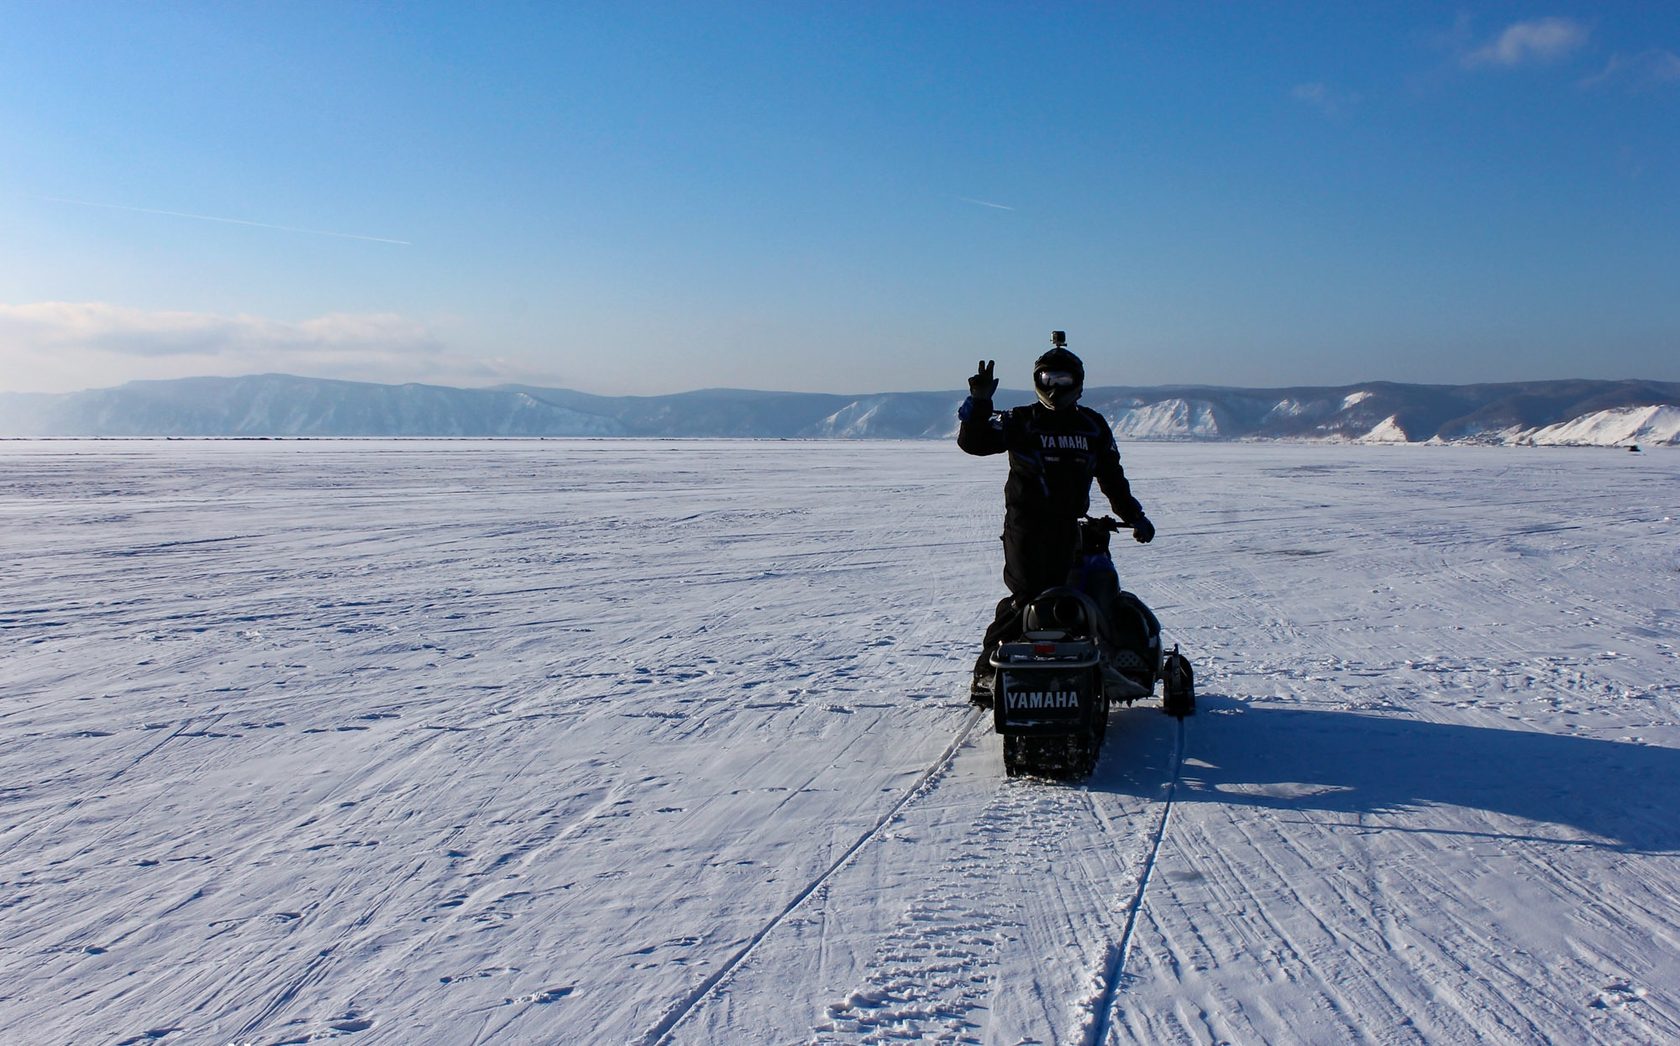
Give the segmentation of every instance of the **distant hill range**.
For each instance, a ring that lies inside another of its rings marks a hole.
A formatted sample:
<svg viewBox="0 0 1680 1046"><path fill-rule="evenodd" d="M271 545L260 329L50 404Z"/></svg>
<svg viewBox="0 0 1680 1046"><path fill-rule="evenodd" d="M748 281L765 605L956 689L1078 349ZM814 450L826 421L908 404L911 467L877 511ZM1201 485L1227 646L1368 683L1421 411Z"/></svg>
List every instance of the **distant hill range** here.
<svg viewBox="0 0 1680 1046"><path fill-rule="evenodd" d="M134 382L113 388L64 394L0 394L0 436L155 437L549 437L946 438L954 435L962 391L844 395L718 389L649 397L606 397L568 390L522 386L468 389L413 384L388 385L274 375ZM1680 444L1680 384L1648 381L1573 380L1448 386L1374 382L1348 386L1258 389L1200 386L1089 388L1082 402L1105 414L1122 440L1299 440L1377 443L1429 442L1569 445ZM1031 401L1031 393L1005 390L998 395L999 408Z"/></svg>

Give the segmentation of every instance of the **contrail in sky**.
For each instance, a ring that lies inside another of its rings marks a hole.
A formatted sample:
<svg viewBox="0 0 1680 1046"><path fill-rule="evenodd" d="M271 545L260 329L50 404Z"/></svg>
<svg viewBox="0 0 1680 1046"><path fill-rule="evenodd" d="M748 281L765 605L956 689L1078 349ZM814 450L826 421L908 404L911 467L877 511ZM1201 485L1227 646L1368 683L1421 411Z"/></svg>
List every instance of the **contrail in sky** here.
<svg viewBox="0 0 1680 1046"><path fill-rule="evenodd" d="M995 209L1010 211L1016 210L1014 207L979 199L964 197L958 197L959 201Z"/></svg>
<svg viewBox="0 0 1680 1046"><path fill-rule="evenodd" d="M80 206L177 217L290 232L350 239L406 246L413 246L410 241L358 234L287 226L233 218L213 216L159 209L139 207L40 195L39 199Z"/></svg>

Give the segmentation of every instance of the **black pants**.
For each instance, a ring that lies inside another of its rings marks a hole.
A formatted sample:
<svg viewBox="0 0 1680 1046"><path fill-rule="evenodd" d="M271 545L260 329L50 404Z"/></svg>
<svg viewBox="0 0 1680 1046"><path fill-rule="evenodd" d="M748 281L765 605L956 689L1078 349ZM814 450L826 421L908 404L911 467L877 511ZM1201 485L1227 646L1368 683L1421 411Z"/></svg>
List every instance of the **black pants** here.
<svg viewBox="0 0 1680 1046"><path fill-rule="evenodd" d="M1007 523L1002 538L1004 549L1004 582L1012 594L998 603L992 624L986 630L982 650L974 668L977 675L991 672L990 659L997 646L1019 634L1021 610L1035 597L1049 588L1065 584L1077 558L1079 547L1079 532L1076 520L1025 524Z"/></svg>

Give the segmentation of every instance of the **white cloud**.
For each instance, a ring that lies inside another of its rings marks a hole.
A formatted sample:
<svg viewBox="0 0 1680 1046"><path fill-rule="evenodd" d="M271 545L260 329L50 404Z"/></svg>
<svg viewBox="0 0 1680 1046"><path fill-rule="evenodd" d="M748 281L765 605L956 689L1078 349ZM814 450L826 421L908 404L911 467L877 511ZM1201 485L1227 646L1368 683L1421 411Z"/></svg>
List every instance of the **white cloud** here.
<svg viewBox="0 0 1680 1046"><path fill-rule="evenodd" d="M1652 49L1632 55L1614 54L1603 71L1580 82L1583 87L1596 87L1613 83L1624 84L1634 92L1680 82L1680 56L1668 50Z"/></svg>
<svg viewBox="0 0 1680 1046"><path fill-rule="evenodd" d="M1340 117L1360 101L1359 95L1351 92L1340 91L1320 82L1297 84L1291 91L1291 98L1317 110L1330 117Z"/></svg>
<svg viewBox="0 0 1680 1046"><path fill-rule="evenodd" d="M0 303L0 389L20 391L66 391L117 384L128 380L279 372L372 381L424 381L475 384L507 379L508 369L498 362L472 359L449 350L435 332L424 323L393 314L330 314L295 323L255 316L148 310L100 302Z"/></svg>
<svg viewBox="0 0 1680 1046"><path fill-rule="evenodd" d="M1462 56L1461 63L1466 68L1497 67L1510 68L1559 60L1584 45L1591 32L1588 27L1574 20L1560 17L1550 17L1511 24L1484 46L1469 51Z"/></svg>

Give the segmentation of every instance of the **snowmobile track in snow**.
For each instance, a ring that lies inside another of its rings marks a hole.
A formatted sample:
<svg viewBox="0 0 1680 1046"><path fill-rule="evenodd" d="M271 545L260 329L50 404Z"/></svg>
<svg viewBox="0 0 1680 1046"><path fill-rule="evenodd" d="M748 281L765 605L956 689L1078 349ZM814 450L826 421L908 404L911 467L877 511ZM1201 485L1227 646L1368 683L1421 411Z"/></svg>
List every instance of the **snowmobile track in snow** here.
<svg viewBox="0 0 1680 1046"><path fill-rule="evenodd" d="M1163 809L1132 899L1126 911L1125 924L1120 939L1109 951L1107 969L1104 975L1102 994L1095 1011L1091 1034L1086 1041L1086 1046L1099 1046L1107 1040L1114 1004L1125 975L1127 961L1137 922L1161 847L1169 827L1185 757L1185 721L1181 717L1177 723L1173 760L1173 771L1163 804Z"/></svg>
<svg viewBox="0 0 1680 1046"><path fill-rule="evenodd" d="M754 951L772 933L843 868L861 850L879 837L909 804L928 791L932 784L944 773L983 717L985 710L975 707L970 710L952 740L928 768L892 804L873 824L821 873L815 876L715 971L670 1009L657 1025L639 1040L642 1046L657 1046L670 1041L675 1029L717 989Z"/></svg>
<svg viewBox="0 0 1680 1046"><path fill-rule="evenodd" d="M1506 448L1157 444L1127 447L1144 500L1172 525L1119 565L1196 661L1204 699L1175 751L1176 724L1153 708L1115 709L1099 767L1084 785L1003 779L1000 742L982 719L940 772L928 775L970 711L955 695L998 590L998 461L965 461L947 441L88 441L0 445L0 543L12 609L1 609L0 786L0 1042L534 1042L1005 1043L1680 1043L1680 831L1669 798L1680 790L1680 454Z"/></svg>

